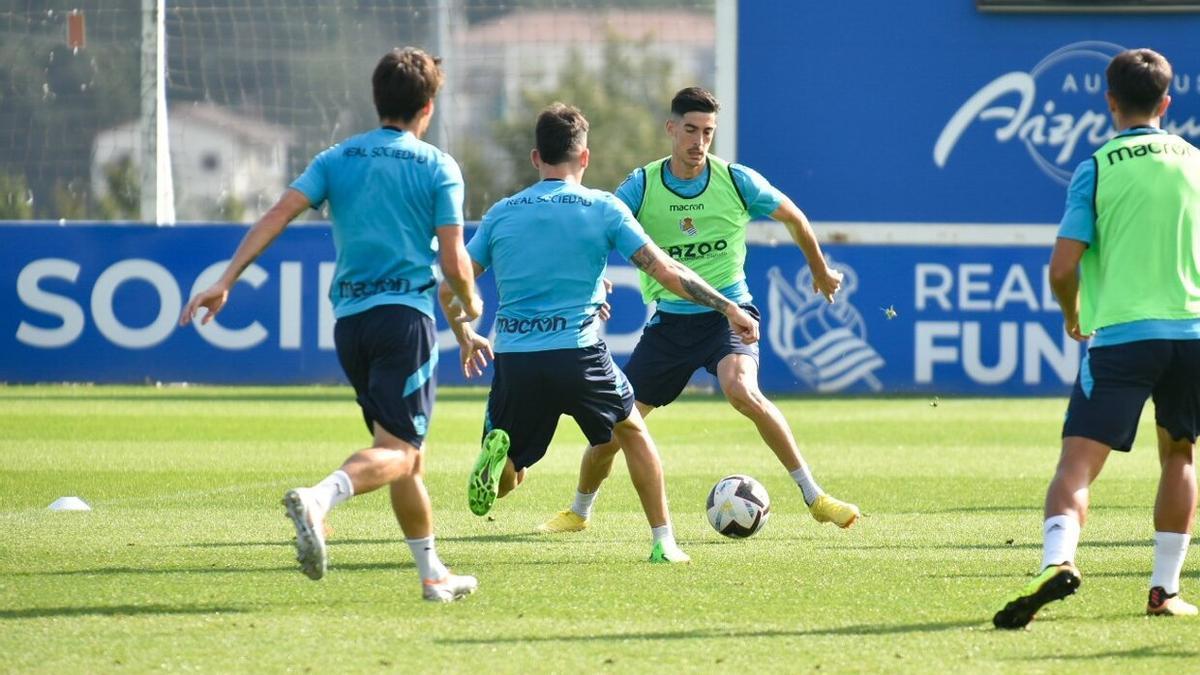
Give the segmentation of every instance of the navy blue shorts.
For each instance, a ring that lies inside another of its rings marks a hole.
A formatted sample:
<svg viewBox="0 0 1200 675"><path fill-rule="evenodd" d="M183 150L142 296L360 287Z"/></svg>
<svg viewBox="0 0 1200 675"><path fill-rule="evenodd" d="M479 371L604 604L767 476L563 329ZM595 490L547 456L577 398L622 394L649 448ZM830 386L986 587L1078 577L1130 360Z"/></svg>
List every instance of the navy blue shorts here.
<svg viewBox="0 0 1200 675"><path fill-rule="evenodd" d="M656 407L666 406L678 397L696 370L702 367L715 376L719 362L729 354L746 354L758 362L759 354L758 344L747 345L734 333L724 315L716 312L707 312L699 314L678 314L658 311L648 322L624 370L633 386L637 401ZM742 308L757 320L761 317L758 309L750 304L742 304Z"/></svg>
<svg viewBox="0 0 1200 675"><path fill-rule="evenodd" d="M1148 397L1154 398L1156 425L1165 428L1174 440L1187 439L1195 443L1200 425L1200 340L1145 340L1103 347L1091 347L1083 360L1071 397L1063 430L1063 437L1078 436L1101 442L1116 450L1129 451L1132 446L1143 407Z"/></svg>
<svg viewBox="0 0 1200 675"><path fill-rule="evenodd" d="M392 304L377 306L360 313L338 319L334 329L336 351L342 367L354 389L369 432L374 433L374 422L394 436L418 448L422 446L432 414L436 388L437 340L434 320L421 312L408 306Z"/></svg>
<svg viewBox="0 0 1200 675"><path fill-rule="evenodd" d="M634 395L625 376L613 362L604 342L589 347L531 352L496 353L493 380L488 400L484 434L497 427L508 432L511 441L509 456L518 470L531 466L543 457L554 435L560 416L564 414L572 416L592 446L611 441L614 426L628 417L634 409Z"/></svg>

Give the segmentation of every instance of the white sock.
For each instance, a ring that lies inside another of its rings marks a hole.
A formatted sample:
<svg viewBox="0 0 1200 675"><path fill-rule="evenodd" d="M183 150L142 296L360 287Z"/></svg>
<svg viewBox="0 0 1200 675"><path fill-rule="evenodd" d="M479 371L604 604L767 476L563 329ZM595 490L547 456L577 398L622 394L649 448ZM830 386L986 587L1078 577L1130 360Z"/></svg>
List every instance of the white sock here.
<svg viewBox="0 0 1200 675"><path fill-rule="evenodd" d="M353 496L353 487L350 477L343 471L339 469L311 488L318 507L322 510L322 515L326 514L334 507Z"/></svg>
<svg viewBox="0 0 1200 675"><path fill-rule="evenodd" d="M1081 531L1080 525L1075 518L1065 515L1057 515L1046 519L1044 523L1044 534L1042 568L1067 562L1074 563Z"/></svg>
<svg viewBox="0 0 1200 675"><path fill-rule="evenodd" d="M435 581L445 578L450 572L437 556L434 543L434 538L431 534L429 537L418 539L405 539L408 545L416 563L420 575L423 581Z"/></svg>
<svg viewBox="0 0 1200 675"><path fill-rule="evenodd" d="M790 475L802 491L804 500L807 505L811 506L824 492L816 482L809 470L807 464L802 464L800 468L790 472Z"/></svg>
<svg viewBox="0 0 1200 675"><path fill-rule="evenodd" d="M652 527L653 544L662 543L664 549L668 549L679 548L675 540L672 527L669 523L658 527Z"/></svg>
<svg viewBox="0 0 1200 675"><path fill-rule="evenodd" d="M577 489L573 505L569 509L584 519L589 519L598 491L590 493L581 493Z"/></svg>
<svg viewBox="0 0 1200 675"><path fill-rule="evenodd" d="M1169 594L1179 593L1180 575L1191 538L1189 534L1169 532L1155 532L1155 550L1153 571L1150 582L1150 587L1161 587Z"/></svg>

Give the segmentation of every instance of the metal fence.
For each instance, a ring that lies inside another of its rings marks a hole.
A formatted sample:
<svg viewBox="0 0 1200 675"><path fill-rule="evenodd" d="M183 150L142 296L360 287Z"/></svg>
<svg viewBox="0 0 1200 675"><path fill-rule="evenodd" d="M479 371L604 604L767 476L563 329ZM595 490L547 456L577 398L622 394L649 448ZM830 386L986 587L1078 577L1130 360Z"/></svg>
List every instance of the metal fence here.
<svg viewBox="0 0 1200 675"><path fill-rule="evenodd" d="M263 0L252 3L229 0L0 0L0 220L153 220L156 200L169 200L178 221L250 221L263 212L317 151L375 124L369 77L376 60L391 47L413 44L444 57L448 77L429 138L458 157L468 181L468 217L477 217L497 198L529 178L525 158L531 143L532 112L558 98L581 106L592 121L595 156L589 179L598 187L613 188L624 173L663 145L657 135L672 89L688 84L714 85L716 28L712 0L404 0ZM166 117L166 133L156 136L155 113Z"/></svg>

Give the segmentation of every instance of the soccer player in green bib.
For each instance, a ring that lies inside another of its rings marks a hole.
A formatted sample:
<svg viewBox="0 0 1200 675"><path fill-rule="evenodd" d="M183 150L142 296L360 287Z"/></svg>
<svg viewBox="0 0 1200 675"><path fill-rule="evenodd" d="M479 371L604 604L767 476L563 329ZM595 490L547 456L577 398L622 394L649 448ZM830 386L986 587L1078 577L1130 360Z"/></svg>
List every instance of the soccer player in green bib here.
<svg viewBox="0 0 1200 675"><path fill-rule="evenodd" d="M1068 404L1058 468L1045 497L1042 572L1007 601L992 619L997 628L1023 628L1044 604L1070 596L1082 583L1075 556L1089 504L1089 488L1113 450L1130 452L1146 398L1153 397L1161 473L1153 520L1156 532L1147 614L1163 616L1197 615L1197 608L1179 597L1180 575L1195 517L1197 493L1193 456L1200 418L1200 151L1181 138L1159 128L1170 102L1171 66L1163 56L1146 48L1120 52L1107 66L1107 101L1117 134L1075 170L1050 264L1050 280L1071 338L1090 341Z"/></svg>
<svg viewBox="0 0 1200 675"><path fill-rule="evenodd" d="M751 169L724 161L708 153L717 125L718 102L709 91L691 86L675 94L665 130L672 141L672 154L633 171L614 193L632 210L652 241L726 297L758 318L745 278L746 226L751 219L769 216L785 224L807 260L813 274L813 290L832 302L841 282L841 274L827 265L814 233L801 209ZM722 314L675 295L643 271L640 275L644 300L658 304L625 368L642 416L677 399L695 371L702 367L716 376L729 403L754 423L760 435L797 484L814 519L847 528L859 517L859 508L824 493L811 474L784 416L758 387L758 345L742 343ZM550 533L585 530L598 489L610 471L618 446L612 442L590 447L584 454L574 503L540 526L539 531Z"/></svg>

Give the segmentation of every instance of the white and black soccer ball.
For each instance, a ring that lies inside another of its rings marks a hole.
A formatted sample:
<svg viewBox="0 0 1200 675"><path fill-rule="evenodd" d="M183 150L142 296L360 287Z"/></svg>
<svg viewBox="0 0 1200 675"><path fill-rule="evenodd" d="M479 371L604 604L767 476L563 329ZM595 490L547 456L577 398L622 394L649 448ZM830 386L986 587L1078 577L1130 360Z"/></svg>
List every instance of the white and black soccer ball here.
<svg viewBox="0 0 1200 675"><path fill-rule="evenodd" d="M706 506L708 519L713 528L720 534L733 538L743 538L751 536L761 529L768 519L770 508L770 500L766 490L757 480L745 475L732 475L723 478L715 484L708 496Z"/></svg>

